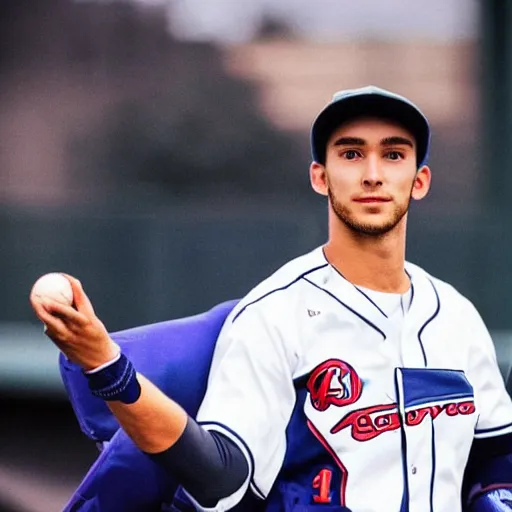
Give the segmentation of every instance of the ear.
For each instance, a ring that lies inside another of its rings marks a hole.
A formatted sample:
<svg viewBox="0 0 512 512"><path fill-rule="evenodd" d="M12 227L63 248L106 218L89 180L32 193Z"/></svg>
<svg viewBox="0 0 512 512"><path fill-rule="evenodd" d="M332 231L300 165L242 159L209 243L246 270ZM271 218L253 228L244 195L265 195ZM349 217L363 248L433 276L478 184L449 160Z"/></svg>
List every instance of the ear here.
<svg viewBox="0 0 512 512"><path fill-rule="evenodd" d="M428 193L430 188L431 180L431 172L429 166L422 166L417 172L415 177L411 194L411 197L416 200L420 200L424 198Z"/></svg>
<svg viewBox="0 0 512 512"><path fill-rule="evenodd" d="M310 166L310 179L311 185L314 191L321 195L326 196L328 195L328 191L326 173L325 166L320 164L316 162L312 162Z"/></svg>

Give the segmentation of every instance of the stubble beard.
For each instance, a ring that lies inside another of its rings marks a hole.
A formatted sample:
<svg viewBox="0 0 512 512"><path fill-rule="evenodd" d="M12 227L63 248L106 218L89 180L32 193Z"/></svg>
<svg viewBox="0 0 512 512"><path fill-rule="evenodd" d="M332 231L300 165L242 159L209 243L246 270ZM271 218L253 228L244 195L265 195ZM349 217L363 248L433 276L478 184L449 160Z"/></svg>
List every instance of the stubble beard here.
<svg viewBox="0 0 512 512"><path fill-rule="evenodd" d="M381 237L392 231L401 221L408 211L411 199L411 195L406 203L401 205L396 205L389 220L383 224L366 223L357 221L354 217L350 209L339 202L333 193L330 186L328 189L328 195L333 212L344 225L356 234L368 237Z"/></svg>

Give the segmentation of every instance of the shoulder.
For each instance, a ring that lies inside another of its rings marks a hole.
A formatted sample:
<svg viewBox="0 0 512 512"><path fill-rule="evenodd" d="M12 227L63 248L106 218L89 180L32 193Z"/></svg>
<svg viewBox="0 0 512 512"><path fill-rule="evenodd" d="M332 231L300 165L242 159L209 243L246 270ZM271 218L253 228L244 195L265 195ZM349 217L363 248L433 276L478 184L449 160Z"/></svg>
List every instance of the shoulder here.
<svg viewBox="0 0 512 512"><path fill-rule="evenodd" d="M245 355L250 353L252 358L257 353L265 352L265 358L281 355L292 366L296 358L295 344L299 338L296 323L292 319L302 293L304 282L303 278L316 272L321 272L329 266L323 255L322 249L318 248L285 264L271 275L252 289L246 296L242 298L228 316L224 323L216 345L212 372L224 358L230 348L235 347Z"/></svg>
<svg viewBox="0 0 512 512"><path fill-rule="evenodd" d="M413 278L425 278L429 280L436 291L439 300L444 308L452 312L463 312L466 314L480 316L475 306L469 298L464 295L453 285L441 279L436 277L429 273L424 269L417 265L407 262L406 265L406 269Z"/></svg>
<svg viewBox="0 0 512 512"><path fill-rule="evenodd" d="M271 275L256 286L244 297L239 302L228 317L228 323L232 323L249 311L256 314L261 314L267 312L275 312L284 307L289 306L300 293L300 286L303 278L314 273L325 271L329 265L325 258L321 247L313 250L286 263Z"/></svg>

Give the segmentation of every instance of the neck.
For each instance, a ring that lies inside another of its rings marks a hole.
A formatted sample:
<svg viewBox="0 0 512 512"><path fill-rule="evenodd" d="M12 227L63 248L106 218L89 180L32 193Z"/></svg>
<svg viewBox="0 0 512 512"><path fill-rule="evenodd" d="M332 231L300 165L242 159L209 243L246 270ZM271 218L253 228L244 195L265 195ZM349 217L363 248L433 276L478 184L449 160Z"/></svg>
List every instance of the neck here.
<svg viewBox="0 0 512 512"><path fill-rule="evenodd" d="M341 222L330 222L329 231L329 241L324 247L324 253L329 263L334 267L348 280L356 285L379 291L394 293L404 293L410 288L410 282L405 270L405 246L406 218L405 216L393 230L381 236L372 236L356 233Z"/></svg>

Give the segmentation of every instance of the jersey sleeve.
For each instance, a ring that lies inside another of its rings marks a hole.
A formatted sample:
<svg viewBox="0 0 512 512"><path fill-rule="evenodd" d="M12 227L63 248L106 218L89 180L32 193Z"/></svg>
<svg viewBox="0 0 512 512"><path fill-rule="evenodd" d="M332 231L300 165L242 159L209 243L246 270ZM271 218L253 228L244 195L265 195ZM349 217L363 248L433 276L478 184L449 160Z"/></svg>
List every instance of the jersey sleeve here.
<svg viewBox="0 0 512 512"><path fill-rule="evenodd" d="M492 339L481 317L472 304L471 310L465 319L469 331L468 335L472 341L470 352L470 380L474 388L475 402L478 418L475 433L475 438L484 438L498 436L512 432L512 401L506 390L503 378L500 372L497 360L496 353Z"/></svg>
<svg viewBox="0 0 512 512"><path fill-rule="evenodd" d="M292 375L293 354L278 328L266 319L257 307L249 307L236 317L228 320L221 333L215 351L206 394L197 416L198 422L206 429L220 432L236 443L247 458L250 470L247 480L236 493L221 500L214 510L227 510L240 501L249 487L260 498L266 497L282 465L286 449L286 429L295 404L295 392Z"/></svg>

